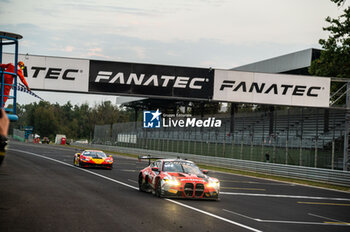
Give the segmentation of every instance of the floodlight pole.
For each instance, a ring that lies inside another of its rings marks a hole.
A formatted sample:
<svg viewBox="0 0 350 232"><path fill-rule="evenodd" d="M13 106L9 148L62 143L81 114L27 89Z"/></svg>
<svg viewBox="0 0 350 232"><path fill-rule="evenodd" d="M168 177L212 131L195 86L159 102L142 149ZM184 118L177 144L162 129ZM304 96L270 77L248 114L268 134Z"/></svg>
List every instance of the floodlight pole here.
<svg viewBox="0 0 350 232"><path fill-rule="evenodd" d="M349 161L349 151L350 153L349 145L349 141L350 117L350 92L349 94L350 88L350 82L348 81L346 85L346 102L345 121L344 140L343 162L343 170L346 171L347 171L347 165Z"/></svg>

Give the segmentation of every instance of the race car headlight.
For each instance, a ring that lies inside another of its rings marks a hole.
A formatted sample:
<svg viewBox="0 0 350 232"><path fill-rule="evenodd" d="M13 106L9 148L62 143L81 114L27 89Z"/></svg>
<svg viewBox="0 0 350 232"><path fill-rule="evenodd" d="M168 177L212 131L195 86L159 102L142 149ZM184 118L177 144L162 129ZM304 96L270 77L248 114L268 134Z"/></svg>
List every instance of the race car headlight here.
<svg viewBox="0 0 350 232"><path fill-rule="evenodd" d="M180 182L174 179L169 179L165 178L164 181L166 184L173 186L179 186L180 184Z"/></svg>
<svg viewBox="0 0 350 232"><path fill-rule="evenodd" d="M105 160L106 162L111 163L113 162L113 159L109 159Z"/></svg>
<svg viewBox="0 0 350 232"><path fill-rule="evenodd" d="M218 181L209 181L207 185L208 188L220 188L220 182Z"/></svg>
<svg viewBox="0 0 350 232"><path fill-rule="evenodd" d="M81 156L81 160L84 161L89 161L90 159L90 157Z"/></svg>

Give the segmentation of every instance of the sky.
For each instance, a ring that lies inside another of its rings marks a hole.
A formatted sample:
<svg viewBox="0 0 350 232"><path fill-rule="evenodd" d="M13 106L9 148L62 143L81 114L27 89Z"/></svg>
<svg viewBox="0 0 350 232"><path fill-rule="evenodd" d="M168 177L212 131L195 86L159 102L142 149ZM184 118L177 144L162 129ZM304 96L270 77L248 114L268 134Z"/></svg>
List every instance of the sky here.
<svg viewBox="0 0 350 232"><path fill-rule="evenodd" d="M321 48L317 41L321 38L327 38L327 33L321 29L328 25L325 21L326 16L338 17L349 4L348 0L342 8L328 0L175 0L83 0L79 1L63 0L0 0L0 30L20 34L24 37L20 42L20 53L27 54L118 61L196 67L228 69L242 65L310 48ZM36 94L53 103L65 104L69 100L73 105L85 103L93 105L109 99L113 103L118 101L116 96L110 96L41 92L37 91ZM21 104L26 104L39 100L24 93L19 93L17 102Z"/></svg>

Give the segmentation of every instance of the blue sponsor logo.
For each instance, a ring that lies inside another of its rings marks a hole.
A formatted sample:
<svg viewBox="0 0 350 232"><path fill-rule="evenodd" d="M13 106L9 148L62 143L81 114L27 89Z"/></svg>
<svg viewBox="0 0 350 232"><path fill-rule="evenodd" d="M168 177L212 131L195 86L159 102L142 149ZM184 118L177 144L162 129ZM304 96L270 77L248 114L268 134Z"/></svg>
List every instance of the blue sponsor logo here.
<svg viewBox="0 0 350 232"><path fill-rule="evenodd" d="M143 128L161 128L161 111L160 113L158 108L156 111L143 111Z"/></svg>

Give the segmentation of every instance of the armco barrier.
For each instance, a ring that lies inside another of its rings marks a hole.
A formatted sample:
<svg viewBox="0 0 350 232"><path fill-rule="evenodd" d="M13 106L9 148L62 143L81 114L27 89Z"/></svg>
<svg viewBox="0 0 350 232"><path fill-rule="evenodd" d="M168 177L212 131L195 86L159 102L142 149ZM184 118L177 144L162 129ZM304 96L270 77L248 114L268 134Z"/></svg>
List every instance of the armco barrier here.
<svg viewBox="0 0 350 232"><path fill-rule="evenodd" d="M350 188L350 172L346 171L333 170L329 169L316 168L300 166L276 164L251 161L228 158L208 156L169 152L124 147L101 145L94 144L83 146L89 147L93 147L98 149L138 155L153 155L158 157L171 158L179 157L188 159L198 163L221 167L240 170L280 176L314 181L345 186Z"/></svg>

